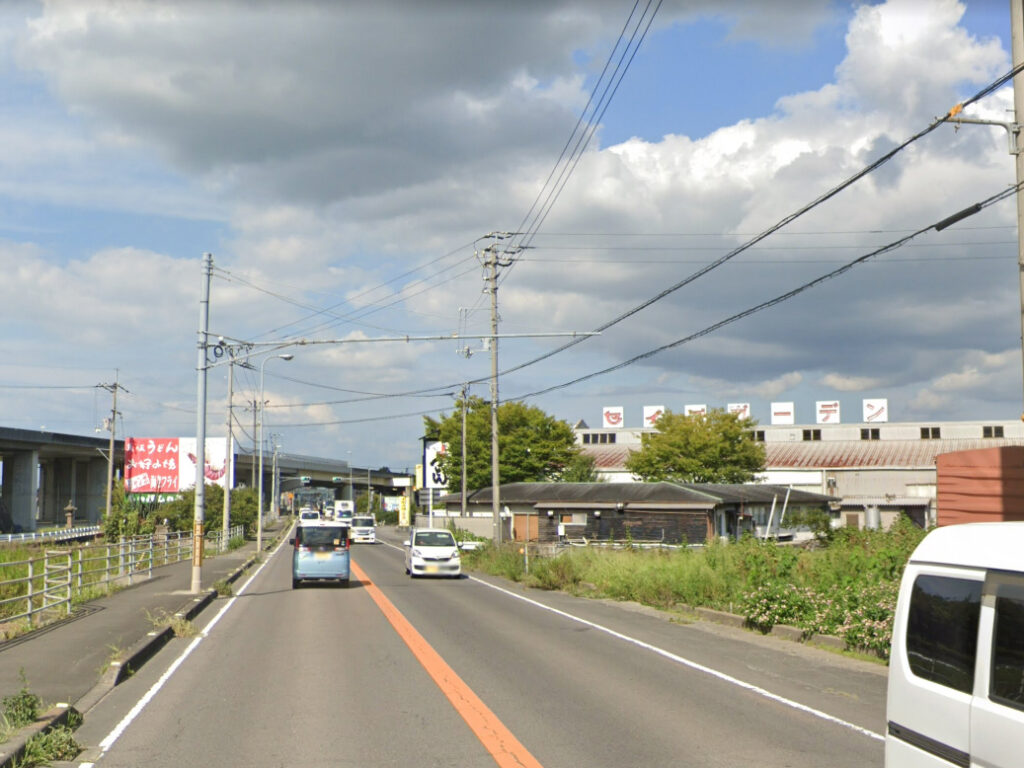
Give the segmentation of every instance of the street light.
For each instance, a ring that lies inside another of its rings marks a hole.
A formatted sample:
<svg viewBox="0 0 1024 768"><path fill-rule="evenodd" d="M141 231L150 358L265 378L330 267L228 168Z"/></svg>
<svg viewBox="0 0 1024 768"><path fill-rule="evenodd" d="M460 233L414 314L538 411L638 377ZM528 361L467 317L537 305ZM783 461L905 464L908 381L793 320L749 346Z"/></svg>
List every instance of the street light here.
<svg viewBox="0 0 1024 768"><path fill-rule="evenodd" d="M260 369L259 432L258 436L259 446L258 500L257 533L257 554L262 553L263 487L263 430L264 390L264 371L266 362L274 358L268 357L261 362ZM276 359L291 361L295 355L288 353L276 355Z"/></svg>

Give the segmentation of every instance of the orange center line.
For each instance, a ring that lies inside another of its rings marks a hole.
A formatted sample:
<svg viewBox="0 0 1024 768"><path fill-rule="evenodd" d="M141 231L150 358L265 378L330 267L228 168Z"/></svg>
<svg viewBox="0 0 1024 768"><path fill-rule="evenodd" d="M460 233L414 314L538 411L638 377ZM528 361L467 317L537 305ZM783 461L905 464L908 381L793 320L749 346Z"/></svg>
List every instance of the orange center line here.
<svg viewBox="0 0 1024 768"><path fill-rule="evenodd" d="M495 761L501 768L544 768L462 679L455 672L369 578L359 566L352 561L351 567L356 577L398 634Z"/></svg>

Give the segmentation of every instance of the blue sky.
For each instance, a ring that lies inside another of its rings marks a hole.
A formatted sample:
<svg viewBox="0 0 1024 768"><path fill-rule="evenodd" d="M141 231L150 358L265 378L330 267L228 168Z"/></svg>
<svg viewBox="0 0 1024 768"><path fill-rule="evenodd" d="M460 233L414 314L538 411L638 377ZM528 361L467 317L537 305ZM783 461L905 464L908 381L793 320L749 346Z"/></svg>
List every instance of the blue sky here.
<svg viewBox="0 0 1024 768"><path fill-rule="evenodd" d="M488 317L472 244L488 231L516 229L545 181L633 4L615 0L487 5L409 2L252 4L238 2L125 4L94 1L6 4L0 12L0 138L7 150L0 160L0 330L7 353L0 367L0 424L92 435L97 419L97 385L118 378L124 386L122 435L188 435L195 424L195 343L202 253L215 254L210 330L235 339L264 342L301 332L319 340L485 332ZM768 4L666 0L590 146L501 289L502 329L509 333L580 331L598 327L802 206L1009 69L1008 3L905 0L867 5L801 0ZM814 401L841 398L849 421L863 398L888 397L894 421L1015 418L1022 406L1014 209L1010 200L781 305L641 363L529 400L562 419L598 424L603 405L625 406L627 426L639 426L642 405L752 403L754 417L766 422L771 401L795 401L800 421L812 420ZM503 378L503 397L520 397L608 367L773 297L905 232L941 219L1012 184L1014 167L999 129L942 127L878 172L751 251L584 344ZM352 458L357 465L411 467L424 412L451 409L451 384L488 375L487 355L460 358L454 342L301 346L292 362L266 365L267 427L289 452ZM511 339L501 344L502 368L529 361L556 342ZM226 382L223 368L211 370L211 423L222 424ZM971 109L974 115L1005 116L1012 92L1008 87ZM237 404L255 399L256 377L241 371ZM240 440L252 441L250 416L239 406Z"/></svg>

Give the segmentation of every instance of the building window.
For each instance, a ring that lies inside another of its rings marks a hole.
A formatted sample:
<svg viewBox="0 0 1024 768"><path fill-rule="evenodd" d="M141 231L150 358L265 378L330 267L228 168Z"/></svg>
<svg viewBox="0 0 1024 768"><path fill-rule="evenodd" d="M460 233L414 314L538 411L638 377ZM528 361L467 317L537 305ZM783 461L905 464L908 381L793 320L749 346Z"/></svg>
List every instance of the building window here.
<svg viewBox="0 0 1024 768"><path fill-rule="evenodd" d="M860 430L861 440L880 440L880 428L863 428Z"/></svg>
<svg viewBox="0 0 1024 768"><path fill-rule="evenodd" d="M759 442L765 442L765 430L755 430L753 433L753 440Z"/></svg>
<svg viewBox="0 0 1024 768"><path fill-rule="evenodd" d="M606 444L608 441L608 434L604 433L603 433L599 435L599 442L602 444Z"/></svg>
<svg viewBox="0 0 1024 768"><path fill-rule="evenodd" d="M1003 426L983 426L983 438L1004 438L1004 430Z"/></svg>
<svg viewBox="0 0 1024 768"><path fill-rule="evenodd" d="M803 432L803 441L821 441L821 429L804 429Z"/></svg>
<svg viewBox="0 0 1024 768"><path fill-rule="evenodd" d="M611 432L608 436L608 442L614 444L616 441L616 434Z"/></svg>
<svg viewBox="0 0 1024 768"><path fill-rule="evenodd" d="M906 633L907 660L912 672L918 677L967 693L972 692L973 684L982 581L927 575L920 575L915 581L912 589Z"/></svg>
<svg viewBox="0 0 1024 768"><path fill-rule="evenodd" d="M939 427L921 427L920 431L921 435L921 439L940 439L941 435Z"/></svg>
<svg viewBox="0 0 1024 768"><path fill-rule="evenodd" d="M583 444L589 444L591 441L591 435L588 433L586 433L582 435L582 440Z"/></svg>

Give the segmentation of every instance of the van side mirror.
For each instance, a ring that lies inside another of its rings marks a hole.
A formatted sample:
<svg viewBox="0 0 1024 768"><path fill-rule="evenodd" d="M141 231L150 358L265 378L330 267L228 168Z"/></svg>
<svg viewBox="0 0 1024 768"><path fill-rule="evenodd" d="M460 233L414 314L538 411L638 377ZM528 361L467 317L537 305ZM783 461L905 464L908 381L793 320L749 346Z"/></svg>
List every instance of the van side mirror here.
<svg viewBox="0 0 1024 768"><path fill-rule="evenodd" d="M295 546L296 539L293 537L291 538L289 538L289 545Z"/></svg>

